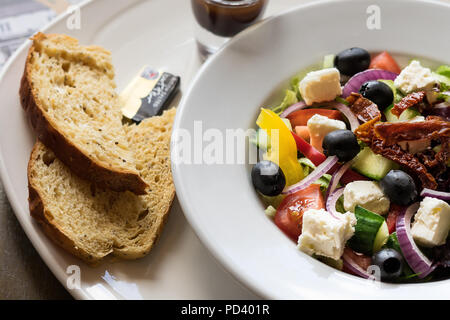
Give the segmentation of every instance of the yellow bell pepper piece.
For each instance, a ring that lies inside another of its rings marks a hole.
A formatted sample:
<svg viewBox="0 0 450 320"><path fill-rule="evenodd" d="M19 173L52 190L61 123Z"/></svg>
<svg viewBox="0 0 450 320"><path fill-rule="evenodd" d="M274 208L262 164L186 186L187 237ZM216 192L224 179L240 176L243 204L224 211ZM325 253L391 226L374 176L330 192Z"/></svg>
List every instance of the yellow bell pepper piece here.
<svg viewBox="0 0 450 320"><path fill-rule="evenodd" d="M279 165L285 176L286 180L286 185L289 186L298 182L304 178L304 173L297 159L297 146L292 134L282 119L271 110L262 108L256 123L262 129L266 130L267 133L271 140L271 148L266 152L265 159L273 162Z"/></svg>

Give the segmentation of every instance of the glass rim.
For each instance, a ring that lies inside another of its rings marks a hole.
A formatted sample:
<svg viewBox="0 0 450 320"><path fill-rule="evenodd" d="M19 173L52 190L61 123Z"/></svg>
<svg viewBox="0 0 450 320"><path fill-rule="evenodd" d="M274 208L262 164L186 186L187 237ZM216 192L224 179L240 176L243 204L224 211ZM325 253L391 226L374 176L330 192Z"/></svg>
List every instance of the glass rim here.
<svg viewBox="0 0 450 320"><path fill-rule="evenodd" d="M246 6L251 5L264 0L237 0L233 1L227 0L203 0L208 3L221 5L224 6L233 7Z"/></svg>

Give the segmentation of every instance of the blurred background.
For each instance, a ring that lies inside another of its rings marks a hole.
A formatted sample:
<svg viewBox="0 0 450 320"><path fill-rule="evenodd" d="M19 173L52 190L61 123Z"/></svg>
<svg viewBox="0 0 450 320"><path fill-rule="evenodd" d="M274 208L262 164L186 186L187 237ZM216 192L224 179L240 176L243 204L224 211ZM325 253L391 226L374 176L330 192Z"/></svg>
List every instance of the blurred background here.
<svg viewBox="0 0 450 320"><path fill-rule="evenodd" d="M81 0L0 0L0 70L1 70L9 56L22 44L25 39L56 17L58 13L63 12L67 7L81 2Z"/></svg>

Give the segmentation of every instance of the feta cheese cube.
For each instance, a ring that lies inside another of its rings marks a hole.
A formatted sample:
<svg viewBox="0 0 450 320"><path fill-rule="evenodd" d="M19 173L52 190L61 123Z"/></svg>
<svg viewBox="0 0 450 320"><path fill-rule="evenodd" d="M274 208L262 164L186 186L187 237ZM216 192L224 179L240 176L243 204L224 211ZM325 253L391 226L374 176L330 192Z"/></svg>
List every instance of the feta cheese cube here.
<svg viewBox="0 0 450 320"><path fill-rule="evenodd" d="M419 61L413 60L408 66L403 69L398 77L394 80L394 85L404 93L408 94L415 91L424 90L428 90L432 88L437 82L429 68L422 67Z"/></svg>
<svg viewBox="0 0 450 320"><path fill-rule="evenodd" d="M345 210L349 211L354 212L356 206L358 205L372 212L382 215L386 214L389 210L390 206L390 201L385 195L378 184L378 183L371 181L355 181L346 185L344 192L344 206Z"/></svg>
<svg viewBox="0 0 450 320"><path fill-rule="evenodd" d="M333 131L346 129L346 125L343 121L331 119L327 117L320 115L316 114L311 117L307 123L307 125L310 135L310 140L312 145L322 153L322 144L323 140L327 134Z"/></svg>
<svg viewBox="0 0 450 320"><path fill-rule="evenodd" d="M444 245L450 229L450 206L445 202L436 198L426 197L420 204L419 209L414 218L414 222L411 229L411 233L415 241L420 245L427 247L439 246L440 245Z"/></svg>
<svg viewBox="0 0 450 320"><path fill-rule="evenodd" d="M336 260L340 259L344 251L346 242L353 236L355 229L356 219L353 213L349 212L340 216L339 220L323 209L319 210L313 209L308 209L303 215L302 233L298 240L298 249L310 255L318 255L330 258Z"/></svg>
<svg viewBox="0 0 450 320"><path fill-rule="evenodd" d="M334 100L338 96L342 94L342 90L340 82L340 75L339 71L335 68L330 68L308 73L299 84L299 89L301 94L307 105L311 105L317 102L324 102Z"/></svg>

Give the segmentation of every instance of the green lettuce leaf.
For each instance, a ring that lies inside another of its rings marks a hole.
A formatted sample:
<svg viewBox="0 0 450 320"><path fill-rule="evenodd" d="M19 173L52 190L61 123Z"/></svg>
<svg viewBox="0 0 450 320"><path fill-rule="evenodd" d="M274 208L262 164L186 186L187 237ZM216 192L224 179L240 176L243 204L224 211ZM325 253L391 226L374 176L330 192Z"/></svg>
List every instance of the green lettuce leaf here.
<svg viewBox="0 0 450 320"><path fill-rule="evenodd" d="M296 92L293 91L288 89L289 90L286 90L285 96L281 104L276 107L272 109L272 111L279 115L280 114L288 107L298 102Z"/></svg>
<svg viewBox="0 0 450 320"><path fill-rule="evenodd" d="M291 90L295 92L298 101L301 101L302 99L299 88L299 84L301 80L302 79L298 76L294 77L290 80Z"/></svg>
<svg viewBox="0 0 450 320"><path fill-rule="evenodd" d="M450 78L450 66L446 65L441 65L443 66L439 66L436 71L437 74L445 76L449 78Z"/></svg>
<svg viewBox="0 0 450 320"><path fill-rule="evenodd" d="M440 84L441 91L448 91L448 90L450 87L450 77L444 76L446 75L439 74L435 72L432 73L434 77Z"/></svg>

